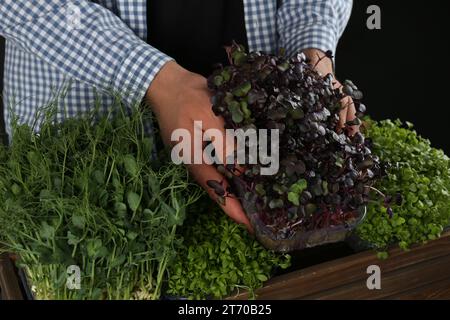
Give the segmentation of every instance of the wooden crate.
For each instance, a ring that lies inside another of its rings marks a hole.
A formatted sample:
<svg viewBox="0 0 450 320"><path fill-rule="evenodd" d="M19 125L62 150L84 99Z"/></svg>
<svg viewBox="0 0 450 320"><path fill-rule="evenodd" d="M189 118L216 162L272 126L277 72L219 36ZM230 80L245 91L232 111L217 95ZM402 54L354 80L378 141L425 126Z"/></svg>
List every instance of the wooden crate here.
<svg viewBox="0 0 450 320"><path fill-rule="evenodd" d="M14 266L12 261L9 255L4 253L0 255L0 300L23 300L24 296L23 291L21 287L19 277Z"/></svg>
<svg viewBox="0 0 450 320"><path fill-rule="evenodd" d="M390 250L388 260L379 260L373 251L367 251L336 259L298 270L273 278L266 283L263 288L256 291L257 299L384 299L450 299L450 232L446 232L439 240L431 241L425 245L415 246L409 251L405 252L398 248ZM366 268L371 265L378 265L381 270L381 289L368 290L366 283L369 276ZM244 292L232 296L228 299L248 299L248 293Z"/></svg>
<svg viewBox="0 0 450 320"><path fill-rule="evenodd" d="M347 252L346 257L340 258L343 250L334 250L339 247L331 246L325 255L315 253L311 255L303 257L307 263L314 265L299 269L273 278L266 283L264 287L256 291L257 298L270 300L309 299L450 299L450 232L447 232L439 239L420 246L415 246L408 253L397 248L390 250L388 260L379 260L373 250L354 254ZM26 291L21 282L9 256L4 254L0 256L0 299L27 299ZM378 265L381 270L381 290L369 290L365 284L368 277L367 267L371 265ZM242 292L227 299L245 300L249 298L248 293Z"/></svg>

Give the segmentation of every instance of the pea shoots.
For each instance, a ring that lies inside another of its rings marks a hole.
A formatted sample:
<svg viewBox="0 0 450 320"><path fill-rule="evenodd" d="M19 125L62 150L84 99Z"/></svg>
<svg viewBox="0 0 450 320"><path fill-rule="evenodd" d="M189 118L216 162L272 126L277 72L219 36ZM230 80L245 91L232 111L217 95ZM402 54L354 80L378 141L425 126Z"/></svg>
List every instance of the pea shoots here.
<svg viewBox="0 0 450 320"><path fill-rule="evenodd" d="M182 167L158 162L153 155L154 140L144 133L144 126L149 120L149 114L136 110L127 110L116 104L112 109L117 111L102 117L93 112L86 115L67 120L59 124L54 124L55 113L47 111L39 134L34 134L32 128L26 125L15 125L11 147L0 147L0 240L2 249L19 255L18 266L24 268L32 285L36 299L158 299L167 273L167 269L175 254L174 247L179 241L176 230L184 221L186 207L198 199L201 193L199 188L189 182L187 171ZM68 266L78 266L81 272L80 290L70 290L66 287Z"/></svg>

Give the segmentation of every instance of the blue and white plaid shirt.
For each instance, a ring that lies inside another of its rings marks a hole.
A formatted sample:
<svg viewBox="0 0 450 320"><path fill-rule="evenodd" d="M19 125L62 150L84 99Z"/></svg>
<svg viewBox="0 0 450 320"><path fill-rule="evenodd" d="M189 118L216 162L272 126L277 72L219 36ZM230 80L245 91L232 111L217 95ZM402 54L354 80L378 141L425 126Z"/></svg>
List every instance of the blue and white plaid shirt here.
<svg viewBox="0 0 450 320"><path fill-rule="evenodd" d="M172 58L144 42L147 34L146 7L147 0L99 0L95 1L81 0L0 0L0 34L6 38L5 71L4 88L5 124L10 135L12 112L18 117L19 122L33 125L39 107L55 103L58 107L58 120L85 112L99 101L105 112L114 100L110 92L120 93L126 103L130 105L142 100L152 80L164 64ZM338 40L344 30L351 12L352 0L281 0L277 9L277 0L244 0L245 20L249 49L275 53L282 46L290 55L307 48L335 51Z"/></svg>

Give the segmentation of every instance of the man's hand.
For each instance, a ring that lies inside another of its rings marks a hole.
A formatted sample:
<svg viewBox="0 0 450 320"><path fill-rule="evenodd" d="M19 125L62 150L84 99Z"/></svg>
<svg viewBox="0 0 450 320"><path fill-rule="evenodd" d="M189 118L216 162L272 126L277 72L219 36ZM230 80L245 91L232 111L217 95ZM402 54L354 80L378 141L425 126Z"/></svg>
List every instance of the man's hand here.
<svg viewBox="0 0 450 320"><path fill-rule="evenodd" d="M333 66L332 60L326 57L325 58L326 54L320 50L314 49L308 49L303 51L311 62L311 65L315 66L316 70L323 76L330 74L334 75ZM345 123L354 119L355 119L356 111L354 103L351 97L346 96L341 102L342 110L340 113L339 130L345 127ZM349 129L350 136L354 134L360 129L356 126L352 126ZM335 78L335 88L342 89L342 84Z"/></svg>
<svg viewBox="0 0 450 320"><path fill-rule="evenodd" d="M211 108L210 93L207 87L207 80L200 75L188 71L172 61L167 63L160 71L148 89L146 99L155 114L159 124L162 137L166 145L172 145L171 136L173 131L177 129L186 129L191 133L191 137L194 137L194 121L202 121L202 128L204 131L210 129L217 129L223 132L223 141L225 141L225 135L224 122L222 118L215 116ZM187 166L192 175L197 181L210 195L214 200L217 197L212 189L207 186L207 180L223 181L226 187L227 185L226 180L216 169L213 165L201 164L192 164ZM237 199L227 198L223 209L232 219L241 224L245 224L250 231L252 231L251 225L244 212L240 203Z"/></svg>

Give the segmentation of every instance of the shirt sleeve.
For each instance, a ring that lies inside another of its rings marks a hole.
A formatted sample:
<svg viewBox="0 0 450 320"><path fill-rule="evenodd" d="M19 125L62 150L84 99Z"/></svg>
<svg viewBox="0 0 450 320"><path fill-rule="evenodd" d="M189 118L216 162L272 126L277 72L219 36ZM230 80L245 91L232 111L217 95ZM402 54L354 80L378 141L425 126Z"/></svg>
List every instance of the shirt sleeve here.
<svg viewBox="0 0 450 320"><path fill-rule="evenodd" d="M285 49L287 54L291 56L302 50L315 48L325 52L329 50L335 53L338 41L344 31L350 17L353 3L353 0L281 0L281 4L278 10L277 17L277 26L280 43L280 47Z"/></svg>
<svg viewBox="0 0 450 320"><path fill-rule="evenodd" d="M162 67L171 58L140 39L122 20L109 10L88 0L1 0L0 5L0 34L23 50L29 52L70 77L86 83L100 89L115 93L120 93L126 103L133 104L142 100L151 82Z"/></svg>

